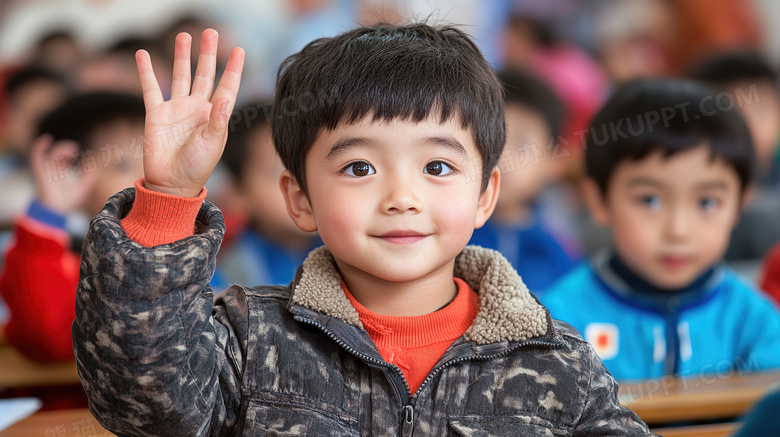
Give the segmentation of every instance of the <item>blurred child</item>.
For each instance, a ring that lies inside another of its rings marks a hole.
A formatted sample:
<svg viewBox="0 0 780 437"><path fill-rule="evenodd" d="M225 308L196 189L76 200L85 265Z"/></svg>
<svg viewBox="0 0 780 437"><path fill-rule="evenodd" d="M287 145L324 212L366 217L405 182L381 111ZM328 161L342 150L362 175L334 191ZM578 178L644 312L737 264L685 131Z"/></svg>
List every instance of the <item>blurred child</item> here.
<svg viewBox="0 0 780 437"><path fill-rule="evenodd" d="M0 149L0 219L0 229L5 228L10 229L14 216L23 212L33 195L34 190L28 163L28 149L34 138L36 127L42 116L61 103L68 93L64 78L52 71L36 67L28 67L12 75L5 84L5 110L6 118L3 123L2 142Z"/></svg>
<svg viewBox="0 0 780 437"><path fill-rule="evenodd" d="M279 179L290 217L302 231L318 231L325 245L312 251L288 286L231 287L214 302L209 284L224 229L220 211L205 200L203 187L223 151L243 68L244 50L233 48L218 87L213 91L217 40L214 30L203 31L197 74L189 81L190 35L177 36L172 98L165 102L145 51L137 56L147 110L146 132L173 125L195 126L188 135L170 144L151 137L144 158L144 180L113 197L91 225L85 244L73 336L79 374L90 401L90 410L104 426L121 435L465 435L650 435L637 415L617 403L617 387L592 350L565 324L556 323L531 295L506 260L493 250L466 246L474 228L483 225L494 208L501 176L495 166L506 144L500 83L472 40L457 28L415 25L362 27L334 37L315 40L284 62L278 75L272 125L274 144L286 167ZM463 164L479 162L478 182L469 177Z"/></svg>
<svg viewBox="0 0 780 437"><path fill-rule="evenodd" d="M25 215L18 220L14 233L14 243L7 254L0 281L0 293L9 307L11 318L5 328L7 341L29 357L41 361L72 359L71 324L74 317L74 303L79 271L79 236L71 237L66 230L67 215L80 211L92 216L98 212L110 195L118 189L129 186L143 174L142 159L144 106L139 97L107 92L73 96L43 119L40 126L40 135L31 150L31 167L35 176L36 196Z"/></svg>
<svg viewBox="0 0 780 437"><path fill-rule="evenodd" d="M533 293L541 293L572 268L578 255L575 241L564 239L562 234L555 235L544 219L544 204L539 202L542 192L547 185L558 181L564 169L564 161L558 141L564 119L561 101L543 81L528 73L518 70L506 70L497 74L505 90L505 113L507 140L499 165L502 172L501 189L495 210L489 221L481 228L475 230L469 243L497 250L507 258Z"/></svg>
<svg viewBox="0 0 780 437"><path fill-rule="evenodd" d="M720 53L705 59L693 67L689 73L691 77L717 87L724 91L720 97L722 105L733 105L739 108L745 118L753 139L757 160L757 176L751 199L743 212L739 223L733 232L730 244L725 256L726 261L742 261L738 267L753 279L759 263L773 245L780 240L780 173L777 159L780 134L780 93L778 89L778 76L773 67L757 53L746 51ZM754 268L743 261L753 261Z"/></svg>
<svg viewBox="0 0 780 437"><path fill-rule="evenodd" d="M754 154L747 126L737 110L724 111L716 108L713 97L716 91L692 82L665 80L643 80L622 86L595 117L587 139L585 197L596 222L611 226L615 243L611 251L602 252L561 280L541 299L554 316L573 325L592 344L615 379L653 378L668 374L697 375L723 369L760 370L780 367L780 313L760 292L741 280L721 262L731 230L739 218L753 170Z"/></svg>
<svg viewBox="0 0 780 437"><path fill-rule="evenodd" d="M225 150L220 161L230 174L228 186L239 210L244 212L248 225L247 229L237 236L229 247L224 247L220 253L216 275L222 282L250 285L258 284L287 285L292 281L299 265L303 262L307 254L320 242L315 233L305 232L298 228L288 214L279 185L279 178L285 168L273 145L270 122L259 108L265 106L270 109L270 103L257 102L240 106L242 108L255 108L260 114L255 118L242 119L231 124Z"/></svg>

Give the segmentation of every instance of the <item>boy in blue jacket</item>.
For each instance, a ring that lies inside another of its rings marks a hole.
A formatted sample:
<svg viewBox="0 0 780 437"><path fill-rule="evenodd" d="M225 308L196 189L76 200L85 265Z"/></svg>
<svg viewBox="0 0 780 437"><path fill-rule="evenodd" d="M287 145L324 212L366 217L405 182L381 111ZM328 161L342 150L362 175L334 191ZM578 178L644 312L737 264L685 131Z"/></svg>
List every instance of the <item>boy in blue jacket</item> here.
<svg viewBox="0 0 780 437"><path fill-rule="evenodd" d="M219 210L206 201L203 186L216 165L226 141L227 122L240 82L244 52L233 49L218 87L213 91L217 38L213 30L204 31L196 76L190 84L190 36L177 36L171 99L165 102L145 51L136 55L147 109L144 179L113 197L93 220L84 247L73 334L78 370L93 413L105 427L119 435L210 436L255 435L402 436L509 435L646 436L650 431L635 414L618 404L616 385L591 348L567 325L554 321L529 292L509 263L495 251L466 246L474 228L485 223L495 205L500 177L495 167L506 140L500 84L474 43L457 27L405 26L377 25L314 41L282 64L277 82L272 125L274 144L285 166L279 181L290 217L303 231L318 231L325 246L312 250L288 286L231 287L214 302L209 283L225 226ZM190 129L166 142L162 133L179 126ZM468 175L471 164L481 170Z"/></svg>
<svg viewBox="0 0 780 437"><path fill-rule="evenodd" d="M754 164L754 153L747 127L737 108L725 104L716 91L692 82L666 80L642 80L622 86L595 117L588 134L585 155L587 178L584 189L589 208L596 221L612 228L614 248L598 254L556 284L542 299L553 316L574 325L591 344L617 380L658 377L664 375L696 376L717 372L762 370L780 367L780 314L763 294L737 277L721 260L747 195Z"/></svg>

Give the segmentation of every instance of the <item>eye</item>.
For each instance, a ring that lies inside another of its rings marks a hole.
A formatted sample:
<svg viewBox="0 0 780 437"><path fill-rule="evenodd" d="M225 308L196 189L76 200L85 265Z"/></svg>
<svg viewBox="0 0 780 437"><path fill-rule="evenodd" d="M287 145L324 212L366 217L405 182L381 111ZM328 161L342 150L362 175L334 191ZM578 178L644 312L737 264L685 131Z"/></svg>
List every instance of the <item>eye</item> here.
<svg viewBox="0 0 780 437"><path fill-rule="evenodd" d="M354 177L361 177L373 174L377 173L376 172L372 165L364 161L357 161L347 165L342 171L342 172Z"/></svg>
<svg viewBox="0 0 780 437"><path fill-rule="evenodd" d="M699 204L700 208L705 211L709 212L713 211L718 208L719 203L717 198L711 197L707 197L700 199Z"/></svg>
<svg viewBox="0 0 780 437"><path fill-rule="evenodd" d="M429 174L437 176L443 176L453 172L454 170L450 165L442 161L433 161L425 165L424 172L425 174Z"/></svg>
<svg viewBox="0 0 780 437"><path fill-rule="evenodd" d="M639 200L641 204L645 206L649 209L653 211L658 211L661 207L662 203L660 197L653 195L642 195Z"/></svg>

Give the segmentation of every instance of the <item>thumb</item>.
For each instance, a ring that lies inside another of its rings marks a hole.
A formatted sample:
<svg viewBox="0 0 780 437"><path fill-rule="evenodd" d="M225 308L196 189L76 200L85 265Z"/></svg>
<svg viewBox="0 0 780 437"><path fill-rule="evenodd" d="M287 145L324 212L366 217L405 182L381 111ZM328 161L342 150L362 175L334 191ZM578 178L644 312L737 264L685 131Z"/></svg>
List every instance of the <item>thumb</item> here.
<svg viewBox="0 0 780 437"><path fill-rule="evenodd" d="M227 110L229 103L229 98L220 98L213 105L210 113L209 120L208 131L212 137L219 137L226 134L228 123L228 115Z"/></svg>

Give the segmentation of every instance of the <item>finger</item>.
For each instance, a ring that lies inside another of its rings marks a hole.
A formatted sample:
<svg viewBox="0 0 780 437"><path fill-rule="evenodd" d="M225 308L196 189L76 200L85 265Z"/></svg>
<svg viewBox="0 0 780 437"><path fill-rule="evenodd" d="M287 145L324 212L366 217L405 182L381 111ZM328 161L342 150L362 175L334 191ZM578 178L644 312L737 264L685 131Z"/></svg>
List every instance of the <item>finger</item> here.
<svg viewBox="0 0 780 437"><path fill-rule="evenodd" d="M192 88L192 95L202 97L208 100L212 94L214 85L216 66L216 58L218 39L218 35L216 31L212 29L207 29L202 33L201 40L201 44L197 67Z"/></svg>
<svg viewBox="0 0 780 437"><path fill-rule="evenodd" d="M213 103L224 99L228 100L224 115L227 116L234 108L241 79L245 56L244 50L239 47L235 47L231 52L227 62L226 67L221 79L212 99Z"/></svg>
<svg viewBox="0 0 780 437"><path fill-rule="evenodd" d="M148 52L144 50L138 50L136 53L136 62L140 80L145 107L147 111L156 106L164 102L163 96L153 70L150 57Z"/></svg>
<svg viewBox="0 0 780 437"><path fill-rule="evenodd" d="M192 38L187 32L181 32L176 36L175 45L172 82L171 87L171 97L188 96L190 92L191 78L191 48Z"/></svg>
<svg viewBox="0 0 780 437"><path fill-rule="evenodd" d="M226 98L222 98L216 100L212 99L213 103L209 119L209 122L207 130L208 134L208 138L221 138L225 136L227 131L228 112L227 109L230 104L229 100Z"/></svg>
<svg viewBox="0 0 780 437"><path fill-rule="evenodd" d="M77 142L69 140L64 140L60 141L57 141L51 148L47 156L56 160L55 161L68 163L68 165L72 164L73 160L77 159L76 155L79 151L79 145Z"/></svg>

